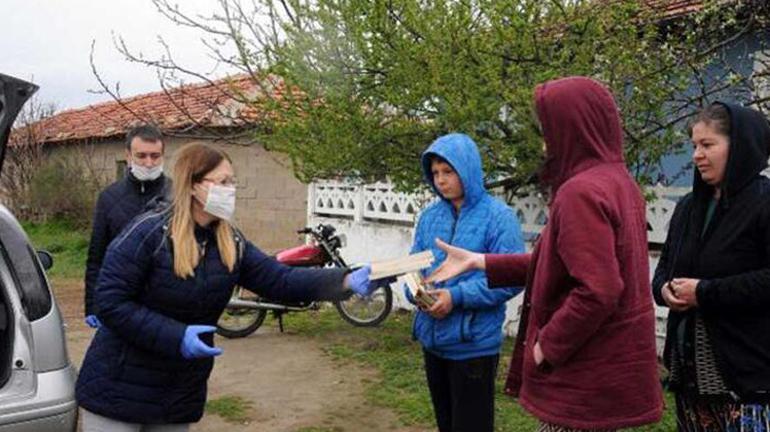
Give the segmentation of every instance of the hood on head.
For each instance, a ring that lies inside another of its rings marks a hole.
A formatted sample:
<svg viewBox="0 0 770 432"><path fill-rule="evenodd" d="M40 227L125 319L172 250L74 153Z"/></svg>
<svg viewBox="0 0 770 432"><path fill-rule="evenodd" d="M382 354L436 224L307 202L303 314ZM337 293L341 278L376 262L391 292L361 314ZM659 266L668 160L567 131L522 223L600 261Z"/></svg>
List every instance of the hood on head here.
<svg viewBox="0 0 770 432"><path fill-rule="evenodd" d="M620 115L616 104L609 90L595 80L585 77L569 77L546 82L537 86L534 95L536 111L543 130L547 151L545 165L541 172L541 180L555 190L568 179L576 174L599 164L623 162L623 141Z"/></svg>
<svg viewBox="0 0 770 432"><path fill-rule="evenodd" d="M431 168L431 156L436 155L447 161L457 173L462 183L464 190L464 197L463 206L472 206L486 193L484 185L484 177L480 155L476 144L469 136L459 133L453 133L437 138L421 156L422 167L426 181L438 196L444 198L434 183Z"/></svg>
<svg viewBox="0 0 770 432"><path fill-rule="evenodd" d="M730 115L730 129L728 157L723 182L723 197L728 199L721 200L726 203L732 195L739 191L768 166L768 158L770 154L770 125L766 117L759 111L736 104L721 102L714 102L725 107ZM693 178L693 189L697 196L712 196L713 186L708 185L702 178L696 166Z"/></svg>

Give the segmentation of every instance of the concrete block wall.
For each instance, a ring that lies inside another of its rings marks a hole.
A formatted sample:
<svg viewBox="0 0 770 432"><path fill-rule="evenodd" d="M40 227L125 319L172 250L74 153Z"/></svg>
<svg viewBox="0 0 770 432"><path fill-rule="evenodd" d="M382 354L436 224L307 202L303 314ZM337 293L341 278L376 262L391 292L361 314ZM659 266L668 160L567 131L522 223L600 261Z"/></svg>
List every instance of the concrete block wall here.
<svg viewBox="0 0 770 432"><path fill-rule="evenodd" d="M168 176L173 173L174 155L177 150L186 144L194 142L203 142L225 151L232 159L238 183L235 222L247 237L266 253L273 253L281 249L301 244L303 239L294 232L305 226L307 210L307 186L298 181L292 174L288 159L282 154L266 151L260 144L244 142L236 144L229 144L189 138L167 138L166 143L165 171ZM118 163L126 159L124 142L121 138L92 144L55 145L50 147L49 156L62 155L69 153L88 158L98 174L109 183L116 180Z"/></svg>

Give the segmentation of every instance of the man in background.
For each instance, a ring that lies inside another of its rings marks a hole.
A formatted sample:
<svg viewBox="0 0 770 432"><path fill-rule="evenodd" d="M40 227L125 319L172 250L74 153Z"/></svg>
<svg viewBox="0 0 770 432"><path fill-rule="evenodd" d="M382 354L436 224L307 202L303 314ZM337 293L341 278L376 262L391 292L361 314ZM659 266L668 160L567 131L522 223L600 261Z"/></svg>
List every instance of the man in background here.
<svg viewBox="0 0 770 432"><path fill-rule="evenodd" d="M91 328L98 328L100 323L97 317L93 299L99 273L104 255L109 244L133 218L143 212L149 203L158 197L163 196L170 188L171 181L163 173L164 149L163 137L159 129L151 125L141 125L130 130L126 136L126 154L127 168L125 176L104 189L99 195L95 209L92 232L89 246L85 279L85 321Z"/></svg>

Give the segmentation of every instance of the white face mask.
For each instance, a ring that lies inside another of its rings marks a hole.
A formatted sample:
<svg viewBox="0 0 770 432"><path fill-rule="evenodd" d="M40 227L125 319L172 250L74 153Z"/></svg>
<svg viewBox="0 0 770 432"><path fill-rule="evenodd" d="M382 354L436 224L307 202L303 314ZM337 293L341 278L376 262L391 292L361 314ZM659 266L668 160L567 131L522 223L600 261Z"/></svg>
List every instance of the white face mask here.
<svg viewBox="0 0 770 432"><path fill-rule="evenodd" d="M130 168L133 175L137 180L142 181L150 181L154 180L158 178L162 175L163 171L163 164L158 165L150 168L145 167L141 165L135 164L132 163Z"/></svg>
<svg viewBox="0 0 770 432"><path fill-rule="evenodd" d="M235 210L236 194L236 188L233 186L225 186L213 184L209 187L207 196L203 210L207 213L229 222L232 221Z"/></svg>

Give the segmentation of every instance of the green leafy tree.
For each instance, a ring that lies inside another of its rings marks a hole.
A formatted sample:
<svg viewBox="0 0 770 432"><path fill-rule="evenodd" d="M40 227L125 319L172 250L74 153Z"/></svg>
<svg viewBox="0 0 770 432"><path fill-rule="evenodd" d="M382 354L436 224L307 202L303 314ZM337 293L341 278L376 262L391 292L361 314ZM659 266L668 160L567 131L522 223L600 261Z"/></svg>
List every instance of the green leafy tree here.
<svg viewBox="0 0 770 432"><path fill-rule="evenodd" d="M267 147L290 155L297 176L304 180L341 177L368 180L389 178L408 191L420 185L419 155L436 136L455 131L467 132L479 143L490 179L506 179L510 185L522 185L536 171L542 156L542 140L533 116L532 95L536 84L561 76L586 75L600 79L613 90L623 115L628 165L642 185L660 181L657 168L662 155L682 150L685 137L682 123L717 92L752 85L748 76L724 81L710 79L706 66L715 62L723 44L763 26L763 8L707 2L700 12L682 17L665 16L663 8L653 9L641 1L519 0L254 0L248 9L239 0L218 0L220 11L207 17L190 17L165 0L153 0L161 12L181 25L196 27L209 37L212 53L228 66L249 74L264 91L255 99L237 95L263 112L256 135ZM118 46L128 59L158 67L168 80L190 75L208 79L173 62L170 55L154 62L132 54L121 40Z"/></svg>

